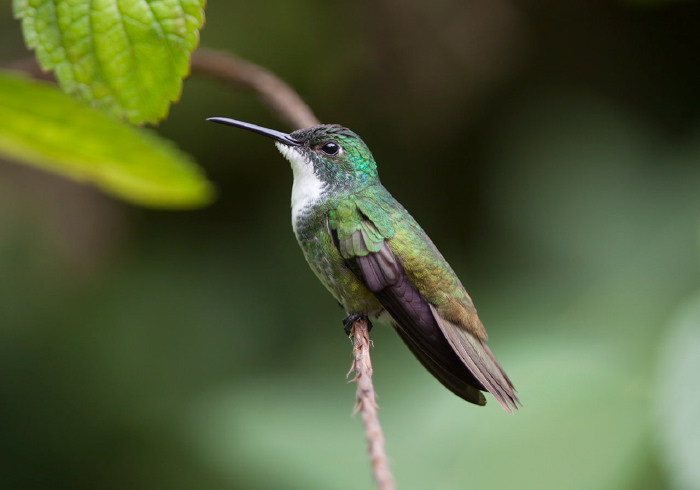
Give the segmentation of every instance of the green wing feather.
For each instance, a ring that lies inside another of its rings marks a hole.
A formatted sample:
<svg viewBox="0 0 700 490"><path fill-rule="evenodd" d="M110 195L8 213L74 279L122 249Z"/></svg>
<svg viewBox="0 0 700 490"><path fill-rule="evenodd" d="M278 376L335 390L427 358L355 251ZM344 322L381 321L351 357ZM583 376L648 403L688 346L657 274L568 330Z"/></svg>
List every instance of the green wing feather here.
<svg viewBox="0 0 700 490"><path fill-rule="evenodd" d="M353 201L347 200L341 203L329 213L329 225L337 234L338 248L341 255L346 260L355 257L364 257L371 253L378 252L383 248L385 240L394 236L394 229L385 213L366 199L358 199ZM370 214L376 216L376 222L368 216Z"/></svg>

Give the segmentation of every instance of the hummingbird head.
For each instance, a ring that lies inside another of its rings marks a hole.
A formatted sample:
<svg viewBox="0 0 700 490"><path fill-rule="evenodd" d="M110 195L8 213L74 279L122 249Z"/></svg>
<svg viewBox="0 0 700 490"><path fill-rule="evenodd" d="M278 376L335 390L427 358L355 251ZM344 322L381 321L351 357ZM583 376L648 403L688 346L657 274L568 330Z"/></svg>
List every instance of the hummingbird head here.
<svg viewBox="0 0 700 490"><path fill-rule="evenodd" d="M280 151L291 163L295 180L295 186L314 187L323 192L340 193L357 189L379 182L375 161L369 149L358 135L352 131L339 125L320 125L298 130L288 134L227 118L210 118L206 120L245 129L272 138Z"/></svg>

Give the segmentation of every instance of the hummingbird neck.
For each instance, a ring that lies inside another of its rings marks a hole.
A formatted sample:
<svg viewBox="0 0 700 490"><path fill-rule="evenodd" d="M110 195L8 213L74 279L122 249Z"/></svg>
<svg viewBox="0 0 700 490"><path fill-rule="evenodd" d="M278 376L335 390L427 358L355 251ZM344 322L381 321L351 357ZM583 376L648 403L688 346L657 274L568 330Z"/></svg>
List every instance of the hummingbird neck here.
<svg viewBox="0 0 700 490"><path fill-rule="evenodd" d="M320 159L312 152L303 148L289 146L277 141L276 146L285 158L290 161L294 178L291 200L292 214L292 224L296 233L298 223L319 207L344 198L366 187L379 182L376 172L376 166L371 158L367 160L358 155L352 159L351 164L340 164L328 160ZM353 147L347 150L352 151Z"/></svg>
<svg viewBox="0 0 700 490"><path fill-rule="evenodd" d="M322 181L315 173L312 163L300 153L290 147L280 143L275 143L282 155L290 161L294 177L291 200L292 214L292 223L295 233L297 228L297 221L317 203L320 201L327 188L327 184Z"/></svg>

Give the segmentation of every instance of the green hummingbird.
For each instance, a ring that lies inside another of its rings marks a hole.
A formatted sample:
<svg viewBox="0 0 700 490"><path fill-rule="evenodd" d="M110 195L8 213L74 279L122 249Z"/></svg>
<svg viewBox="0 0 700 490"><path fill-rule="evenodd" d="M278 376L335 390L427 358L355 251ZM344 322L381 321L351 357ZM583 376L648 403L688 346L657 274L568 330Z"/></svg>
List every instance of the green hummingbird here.
<svg viewBox="0 0 700 490"><path fill-rule="evenodd" d="M272 138L280 152L290 161L294 177L291 202L293 230L310 268L348 314L343 321L347 334L354 320L365 317L370 328L372 319L391 324L410 350L430 373L456 395L471 403L484 406L486 401L482 391L489 391L507 412L518 408L519 402L511 382L485 342L487 335L471 299L455 273L421 227L380 182L375 161L368 147L356 133L340 125L318 125L287 134L237 120L215 117L207 120L248 130Z"/></svg>

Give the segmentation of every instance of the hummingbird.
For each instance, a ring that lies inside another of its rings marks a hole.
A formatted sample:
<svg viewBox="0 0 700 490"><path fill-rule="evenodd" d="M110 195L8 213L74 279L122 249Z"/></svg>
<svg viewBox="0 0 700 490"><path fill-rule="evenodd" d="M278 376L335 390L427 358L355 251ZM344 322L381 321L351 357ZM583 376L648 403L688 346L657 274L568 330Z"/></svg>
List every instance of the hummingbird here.
<svg viewBox="0 0 700 490"><path fill-rule="evenodd" d="M520 405L513 385L486 343L487 335L471 299L453 270L417 222L380 182L374 157L365 143L356 133L340 125L319 125L297 130L289 134L228 118L214 117L206 120L251 131L272 139L283 156L291 163L293 178L291 202L293 231L311 269L346 312L343 324L348 335L354 321L363 317L371 328L371 319L391 325L412 353L432 375L457 396L476 405L487 404L483 392L489 392L508 413Z"/></svg>

